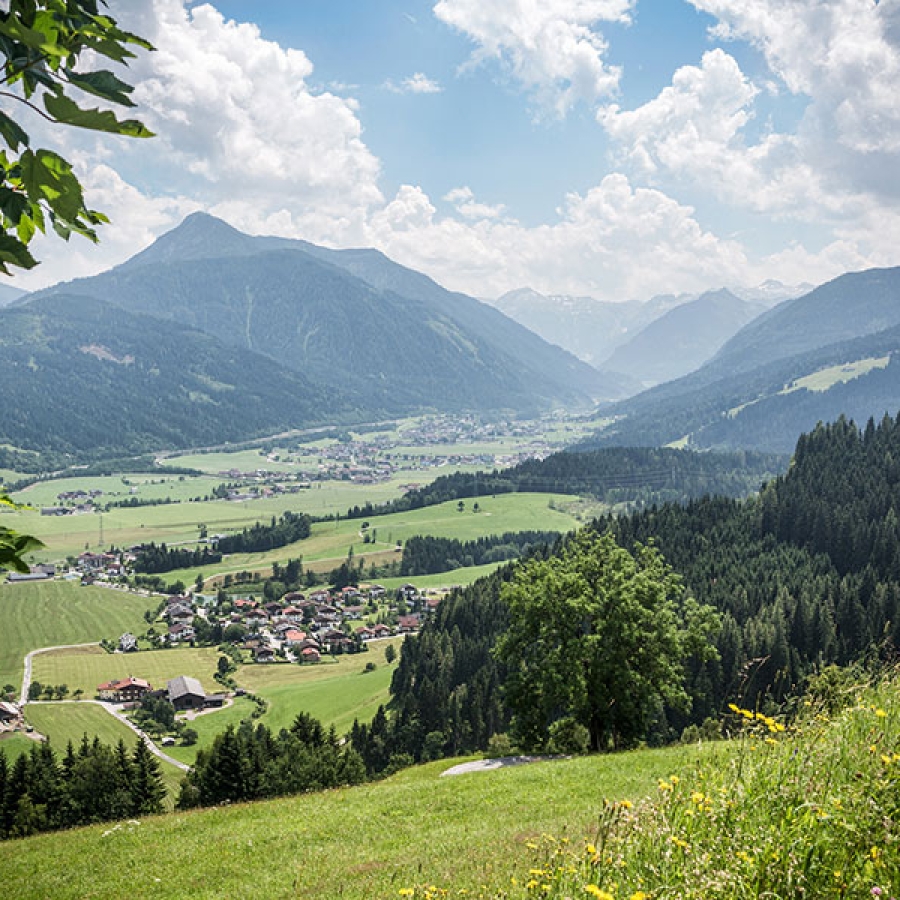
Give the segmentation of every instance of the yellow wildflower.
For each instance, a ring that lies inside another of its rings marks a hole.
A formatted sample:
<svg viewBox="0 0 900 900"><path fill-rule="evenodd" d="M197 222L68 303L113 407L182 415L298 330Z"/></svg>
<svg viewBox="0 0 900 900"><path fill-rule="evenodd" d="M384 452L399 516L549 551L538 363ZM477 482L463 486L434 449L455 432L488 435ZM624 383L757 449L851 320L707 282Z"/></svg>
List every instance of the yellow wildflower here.
<svg viewBox="0 0 900 900"><path fill-rule="evenodd" d="M584 891L598 900L614 900L613 895L593 884L585 885Z"/></svg>
<svg viewBox="0 0 900 900"><path fill-rule="evenodd" d="M399 895L403 897L408 897L413 896L415 892L413 888L404 887L399 890Z"/></svg>
<svg viewBox="0 0 900 900"><path fill-rule="evenodd" d="M888 715L887 714L885 710L881 708L877 708L875 712L875 715L880 718L884 718Z"/></svg>

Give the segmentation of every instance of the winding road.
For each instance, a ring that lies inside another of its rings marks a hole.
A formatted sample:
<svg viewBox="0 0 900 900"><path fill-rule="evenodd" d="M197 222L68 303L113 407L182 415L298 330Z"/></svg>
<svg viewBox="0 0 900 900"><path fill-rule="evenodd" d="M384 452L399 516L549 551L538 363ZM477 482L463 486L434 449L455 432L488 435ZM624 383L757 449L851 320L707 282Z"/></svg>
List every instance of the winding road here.
<svg viewBox="0 0 900 900"><path fill-rule="evenodd" d="M22 687L20 695L20 708L29 703L89 703L99 706L132 730L144 743L151 752L160 759L185 772L189 771L190 767L163 752L142 729L124 715L120 706L103 701L87 699L64 701L28 701L28 695L32 673L32 660L35 655L58 650L71 649L98 646L98 642L63 645L40 648L29 652L25 657Z"/></svg>

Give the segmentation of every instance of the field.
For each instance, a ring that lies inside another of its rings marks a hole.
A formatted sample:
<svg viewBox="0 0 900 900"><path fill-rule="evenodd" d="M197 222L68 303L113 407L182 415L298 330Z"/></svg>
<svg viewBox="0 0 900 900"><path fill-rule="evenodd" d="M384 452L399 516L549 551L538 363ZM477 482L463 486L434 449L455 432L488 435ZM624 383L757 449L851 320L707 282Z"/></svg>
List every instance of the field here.
<svg viewBox="0 0 900 900"><path fill-rule="evenodd" d="M592 832L605 798L636 798L654 789L656 780L685 765L695 751L677 749L533 765L448 778L437 777L453 763L445 761L409 770L385 782L266 803L239 805L142 820L101 838L110 826L100 826L0 845L0 864L4 872L7 898L82 898L89 886L92 897L199 898L239 897L244 898L397 898L399 889L424 880L471 890L482 884L503 885L527 858L526 842L544 833L580 835Z"/></svg>
<svg viewBox="0 0 900 900"><path fill-rule="evenodd" d="M213 678L219 653L216 648L177 648L124 654L116 653L110 654L98 647L82 648L56 651L35 656L33 663L33 679L44 684L67 684L71 692L80 688L88 698L95 695L97 685L110 680L133 676L146 679L155 688L164 687L168 680L184 674L195 676L209 693L214 692L216 684Z"/></svg>
<svg viewBox="0 0 900 900"><path fill-rule="evenodd" d="M391 674L396 663L390 666L384 660L384 650L389 642L399 649L400 638L372 643L368 653L339 656L334 663L327 657L318 665L301 666L288 664L248 665L240 667L234 676L239 686L258 694L270 702L269 710L261 720L276 732L283 727L289 727L298 713L304 711L318 718L327 726L334 725L340 733L347 732L355 718L362 720L372 718L379 704L387 701ZM184 674L195 676L209 693L219 689L213 678L219 653L215 648L180 648L124 654L109 654L97 646L56 651L35 656L32 676L41 683L67 684L71 692L81 687L87 697L94 697L98 683L131 675L147 679L155 687L162 687L171 678ZM198 748L205 746L227 725L248 718L253 709L250 701L238 699L233 707L200 716L190 725L201 735L196 747L174 748L173 757L192 763ZM376 664L376 671L364 672L369 662Z"/></svg>
<svg viewBox="0 0 900 900"><path fill-rule="evenodd" d="M467 501L461 513L455 501L411 511L370 518L368 532L376 538L369 544L363 544L362 519L315 523L309 539L263 554L233 554L215 566L177 570L166 575L169 581L181 580L190 584L199 573L205 576L246 571L269 572L273 562L283 563L292 558L302 557L305 565L323 571L336 567L353 547L355 559L397 558L396 543L415 535L422 535L469 540L488 535L530 530L553 530L565 532L577 527L578 521L573 515L557 508L573 498L564 495L523 493L482 497L475 501ZM479 503L479 512L473 512L473 502ZM448 582L445 575L441 583Z"/></svg>
<svg viewBox="0 0 900 900"><path fill-rule="evenodd" d="M22 680L24 655L28 652L39 647L98 641L104 637L116 639L125 631L143 631L146 627L143 618L144 611L156 603L145 597L115 590L81 586L76 583L55 581L43 583L0 584L0 687L8 683L19 686Z"/></svg>
<svg viewBox="0 0 900 900"><path fill-rule="evenodd" d="M116 898L130 894L160 900L179 898L408 898L422 900L467 896L481 900L572 900L578 896L604 900L751 900L755 898L885 898L900 894L900 857L896 827L900 789L900 679L896 670L870 684L846 686L806 705L793 723L735 707L726 716L732 740L538 762L440 778L455 759L410 768L383 782L253 804L238 804L0 844L5 898Z"/></svg>

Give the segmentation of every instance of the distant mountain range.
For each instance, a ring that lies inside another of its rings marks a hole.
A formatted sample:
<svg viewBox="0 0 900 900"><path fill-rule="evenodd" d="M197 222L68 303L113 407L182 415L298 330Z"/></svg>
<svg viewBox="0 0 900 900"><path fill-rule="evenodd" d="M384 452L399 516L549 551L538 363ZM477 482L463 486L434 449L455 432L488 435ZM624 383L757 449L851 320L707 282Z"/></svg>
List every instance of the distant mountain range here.
<svg viewBox="0 0 900 900"><path fill-rule="evenodd" d="M117 268L16 299L0 313L7 390L0 400L0 439L18 447L86 452L91 448L114 446L121 452L158 446L188 446L330 421L345 422L424 411L535 414L559 406L590 410L598 399L620 399L635 390L628 377L601 373L478 300L457 294L371 250L333 251L300 241L249 236L206 214L196 214ZM89 410L91 424L81 429L78 418Z"/></svg>
<svg viewBox="0 0 900 900"><path fill-rule="evenodd" d="M645 302L633 301L612 302L564 295L546 296L527 288L508 292L492 302L498 309L551 342L568 350L581 359L603 370L621 373L645 388L691 372L712 357L723 344L754 317L786 299L807 292L812 286L788 287L776 281L768 281L756 288L733 291L723 289L699 295L659 295Z"/></svg>
<svg viewBox="0 0 900 900"><path fill-rule="evenodd" d="M615 420L588 443L594 445L653 446L671 444L701 449L738 447L790 453L800 432L811 430L818 421L831 421L844 414L860 421L896 414L900 406L900 267L844 275L802 296L783 303L748 323L697 371L605 408L602 415Z"/></svg>
<svg viewBox="0 0 900 900"><path fill-rule="evenodd" d="M631 376L649 386L672 380L695 370L712 357L724 343L743 327L765 311L765 306L740 299L726 289L708 292L695 299L672 308L646 326L612 353L604 364L611 369Z"/></svg>

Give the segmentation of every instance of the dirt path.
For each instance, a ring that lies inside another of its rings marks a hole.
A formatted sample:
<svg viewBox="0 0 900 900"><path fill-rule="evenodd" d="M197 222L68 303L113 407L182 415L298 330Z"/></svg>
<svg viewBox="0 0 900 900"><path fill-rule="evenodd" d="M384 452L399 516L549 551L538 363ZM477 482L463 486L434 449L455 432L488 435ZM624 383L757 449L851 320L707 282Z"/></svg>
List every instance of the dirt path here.
<svg viewBox="0 0 900 900"><path fill-rule="evenodd" d="M32 660L35 655L48 652L65 649L74 649L95 646L99 646L99 642L91 642L89 643L73 644L53 646L40 648L33 650L26 654L24 661L24 671L22 684L19 701L19 706L23 706L28 702L28 693L32 677Z"/></svg>
<svg viewBox="0 0 900 900"><path fill-rule="evenodd" d="M30 703L52 702L59 703L91 703L99 706L105 710L136 733L154 755L182 771L188 772L190 767L166 754L158 747L146 733L124 715L119 708L107 702L89 699L62 701L28 701L28 693L32 676L32 660L35 655L48 652L60 650L99 646L99 641L89 643L60 645L35 649L26 654L24 661L24 671L19 703L21 708Z"/></svg>

